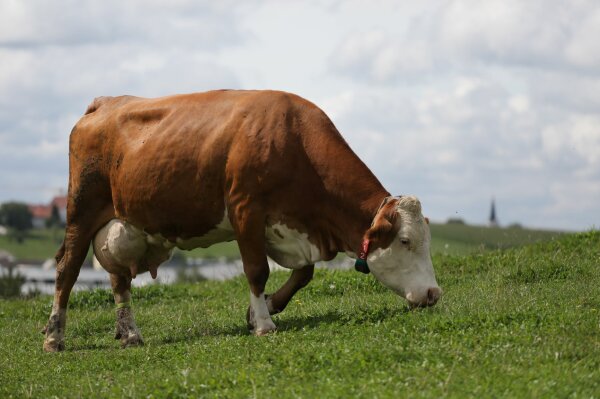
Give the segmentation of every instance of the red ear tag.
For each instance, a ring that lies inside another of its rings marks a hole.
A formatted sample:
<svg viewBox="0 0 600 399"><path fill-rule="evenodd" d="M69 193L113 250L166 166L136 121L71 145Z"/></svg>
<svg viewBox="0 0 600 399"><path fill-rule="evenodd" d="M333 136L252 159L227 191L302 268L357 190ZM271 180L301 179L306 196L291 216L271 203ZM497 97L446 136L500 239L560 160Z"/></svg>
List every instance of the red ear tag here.
<svg viewBox="0 0 600 399"><path fill-rule="evenodd" d="M356 270L362 273L369 274L370 270L367 263L367 258L369 250L370 241L368 239L364 239L362 242L361 248L355 263L355 270Z"/></svg>
<svg viewBox="0 0 600 399"><path fill-rule="evenodd" d="M359 259L361 259L366 261L369 251L370 241L371 240L365 239L362 241L361 250L359 254Z"/></svg>

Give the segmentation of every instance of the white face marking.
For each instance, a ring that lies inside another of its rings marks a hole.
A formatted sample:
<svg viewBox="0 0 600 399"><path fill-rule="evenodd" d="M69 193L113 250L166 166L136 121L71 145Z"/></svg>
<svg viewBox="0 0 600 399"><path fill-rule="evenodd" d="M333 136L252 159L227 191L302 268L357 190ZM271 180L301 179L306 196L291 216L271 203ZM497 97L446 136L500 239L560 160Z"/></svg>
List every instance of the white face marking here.
<svg viewBox="0 0 600 399"><path fill-rule="evenodd" d="M321 260L321 255L318 247L311 243L309 240L308 234L300 232L285 225L286 224L277 223L267 227L265 231L265 235L267 246L267 252L270 257L281 266L292 269L298 269Z"/></svg>
<svg viewBox="0 0 600 399"><path fill-rule="evenodd" d="M415 215L399 208L401 228L389 248L374 250L368 257L368 263L371 271L378 280L405 298L412 304L421 304L427 302L429 288L439 288L435 276L430 254L430 233L429 228L419 210L419 215ZM410 240L408 245L402 243L403 238Z"/></svg>
<svg viewBox="0 0 600 399"><path fill-rule="evenodd" d="M276 328L270 316L268 308L265 300L264 293L262 293L257 297L250 293L250 305L253 312L255 329L254 332L257 335L262 335L270 331L274 331Z"/></svg>

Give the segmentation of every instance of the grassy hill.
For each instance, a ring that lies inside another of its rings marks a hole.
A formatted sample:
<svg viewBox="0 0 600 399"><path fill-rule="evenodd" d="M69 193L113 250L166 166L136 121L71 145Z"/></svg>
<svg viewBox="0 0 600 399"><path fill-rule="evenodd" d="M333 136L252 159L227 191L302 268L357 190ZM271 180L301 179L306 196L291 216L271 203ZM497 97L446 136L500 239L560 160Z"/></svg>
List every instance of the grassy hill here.
<svg viewBox="0 0 600 399"><path fill-rule="evenodd" d="M431 223L430 227L432 238L432 253L451 254L465 254L477 252L481 252L498 249L503 249L555 239L566 233L555 231L528 229L517 227L510 227L506 228L466 225L464 224L435 224Z"/></svg>
<svg viewBox="0 0 600 399"><path fill-rule="evenodd" d="M431 224L432 242L432 254L464 254L505 248L548 240L560 236L560 232L516 228L493 228L456 224ZM42 260L54 257L64 235L63 231L43 230L34 230L22 245L6 237L0 236L0 249L7 250L19 259ZM239 258L239 253L236 242L218 244L206 249L196 249L192 251L180 251L183 256L195 258L216 258L220 257Z"/></svg>
<svg viewBox="0 0 600 399"><path fill-rule="evenodd" d="M242 277L229 281L167 286L152 286L134 291L134 306L147 346L120 350L113 337L114 309L109 291L80 292L73 295L66 335L67 352L59 354L42 354L40 330L46 321L51 305L51 297L0 301L0 397L225 397L229 398L266 397L355 397L359 398L436 397L600 397L600 231L564 236L556 240L522 247L461 256L439 254L433 258L439 281L445 293L437 307L409 311L403 301L372 278L355 272L317 270L315 280L297 295L285 312L273 318L280 331L260 339L247 334L244 317L248 300L247 284ZM269 292L279 286L287 277L287 272L272 273Z"/></svg>

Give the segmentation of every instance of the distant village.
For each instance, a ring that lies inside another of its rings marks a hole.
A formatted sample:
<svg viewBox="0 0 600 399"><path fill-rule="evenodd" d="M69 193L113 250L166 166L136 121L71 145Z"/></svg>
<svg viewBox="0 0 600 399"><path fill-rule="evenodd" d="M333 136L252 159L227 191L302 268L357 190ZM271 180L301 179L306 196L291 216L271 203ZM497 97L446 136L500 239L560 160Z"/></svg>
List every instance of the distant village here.
<svg viewBox="0 0 600 399"><path fill-rule="evenodd" d="M53 212L57 212L60 218L60 222L64 225L66 222L66 218L67 196L56 196L47 204L27 205L32 216L32 222L33 228L45 228L48 220L52 217L53 209L57 209Z"/></svg>

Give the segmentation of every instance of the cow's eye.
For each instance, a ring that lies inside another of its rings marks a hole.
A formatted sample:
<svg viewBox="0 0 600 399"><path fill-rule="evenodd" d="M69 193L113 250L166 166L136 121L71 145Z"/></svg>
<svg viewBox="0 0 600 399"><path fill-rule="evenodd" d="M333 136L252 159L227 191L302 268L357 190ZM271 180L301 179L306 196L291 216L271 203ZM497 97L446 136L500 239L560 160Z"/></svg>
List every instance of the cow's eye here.
<svg viewBox="0 0 600 399"><path fill-rule="evenodd" d="M411 241L407 238L401 238L400 240L403 245L408 246L409 246L410 242Z"/></svg>

